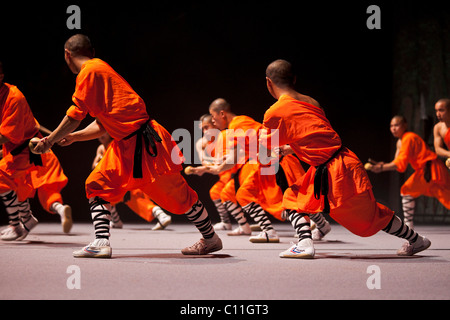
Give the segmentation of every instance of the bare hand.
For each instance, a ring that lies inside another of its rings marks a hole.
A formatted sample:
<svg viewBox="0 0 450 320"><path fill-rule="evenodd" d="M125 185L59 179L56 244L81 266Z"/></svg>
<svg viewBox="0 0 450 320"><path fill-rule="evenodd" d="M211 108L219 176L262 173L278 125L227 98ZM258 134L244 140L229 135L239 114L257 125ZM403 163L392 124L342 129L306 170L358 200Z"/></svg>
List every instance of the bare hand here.
<svg viewBox="0 0 450 320"><path fill-rule="evenodd" d="M49 142L48 137L44 137L38 142L33 150L34 153L40 154L48 152L51 148L52 146L53 145Z"/></svg>
<svg viewBox="0 0 450 320"><path fill-rule="evenodd" d="M68 146L72 144L72 143L76 141L75 140L72 134L70 134L68 135L58 142L58 145L63 146Z"/></svg>

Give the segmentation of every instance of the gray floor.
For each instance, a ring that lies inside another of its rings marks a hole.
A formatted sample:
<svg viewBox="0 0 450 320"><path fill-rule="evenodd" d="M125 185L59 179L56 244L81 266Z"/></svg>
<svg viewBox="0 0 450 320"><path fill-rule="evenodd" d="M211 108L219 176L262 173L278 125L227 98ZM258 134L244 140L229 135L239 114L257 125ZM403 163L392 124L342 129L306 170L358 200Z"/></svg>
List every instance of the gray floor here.
<svg viewBox="0 0 450 320"><path fill-rule="evenodd" d="M70 235L65 235L58 224L41 222L23 242L0 242L0 299L140 299L163 300L286 300L296 299L450 299L450 226L417 226L417 230L432 241L432 247L415 257L398 257L395 253L403 241L381 232L371 238L361 238L353 235L338 225L333 225L332 231L324 241L316 242L316 258L312 260L280 259L277 254L290 246L290 242L295 240L289 223L275 224L282 241L278 244L251 244L246 237L230 237L219 231L225 248L213 255L196 257L181 255L180 249L197 241L200 235L190 224L173 224L163 231L151 231L151 224L126 224L123 229L113 229L111 239L113 250L113 259L77 259L72 257L72 251L85 245L93 239L92 226L88 224L75 224Z"/></svg>

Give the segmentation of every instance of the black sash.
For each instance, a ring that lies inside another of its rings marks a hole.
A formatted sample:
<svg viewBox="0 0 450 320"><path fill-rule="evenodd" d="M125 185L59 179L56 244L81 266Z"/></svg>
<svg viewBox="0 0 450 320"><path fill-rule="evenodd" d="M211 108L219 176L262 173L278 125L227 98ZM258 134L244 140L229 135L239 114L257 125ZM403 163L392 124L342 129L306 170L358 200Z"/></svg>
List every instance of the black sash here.
<svg viewBox="0 0 450 320"><path fill-rule="evenodd" d="M34 164L36 166L43 166L41 154L33 154L29 148L29 154L30 164ZM29 139L25 141L20 145L13 150L11 151L11 155L16 156L20 154L26 148L28 148L29 144L29 143L31 139Z"/></svg>
<svg viewBox="0 0 450 320"><path fill-rule="evenodd" d="M140 126L142 127L123 139L126 140L136 135L136 143L134 156L133 173L134 178L143 178L142 167L142 140L144 140L146 152L152 157L157 157L157 150L155 141L161 143L162 141L158 134L149 123L150 120ZM151 147L152 151L148 148Z"/></svg>
<svg viewBox="0 0 450 320"><path fill-rule="evenodd" d="M329 184L328 177L328 173L327 164L337 156L344 148L344 146L341 146L326 162L316 167L316 171L314 179L314 195L317 200L319 200L321 195L325 196L324 197L324 208L323 213L330 213L330 207L328 199Z"/></svg>

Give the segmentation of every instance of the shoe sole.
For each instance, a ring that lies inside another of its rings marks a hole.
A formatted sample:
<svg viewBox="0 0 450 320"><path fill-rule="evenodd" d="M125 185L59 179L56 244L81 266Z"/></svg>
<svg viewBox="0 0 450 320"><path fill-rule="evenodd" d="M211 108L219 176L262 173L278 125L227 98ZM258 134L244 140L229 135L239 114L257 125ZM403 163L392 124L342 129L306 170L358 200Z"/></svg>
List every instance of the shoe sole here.
<svg viewBox="0 0 450 320"><path fill-rule="evenodd" d="M65 206L64 211L64 220L62 224L64 234L65 233L69 233L71 229L73 224L72 217L72 211L70 206Z"/></svg>
<svg viewBox="0 0 450 320"><path fill-rule="evenodd" d="M112 249L110 248L111 249L107 250L108 252L101 253L95 254L85 252L81 250L81 252L79 253L74 252L73 255L74 258L99 258L104 259L111 258L112 254Z"/></svg>
<svg viewBox="0 0 450 320"><path fill-rule="evenodd" d="M253 243L278 243L281 241L278 239L269 239L269 240L261 238L256 238L254 239L250 238L249 241Z"/></svg>
<svg viewBox="0 0 450 320"><path fill-rule="evenodd" d="M280 258L285 258L302 259L313 259L314 257L314 255L308 254L289 255L281 255L280 253Z"/></svg>
<svg viewBox="0 0 450 320"><path fill-rule="evenodd" d="M227 233L228 236L249 236L252 234L250 233Z"/></svg>

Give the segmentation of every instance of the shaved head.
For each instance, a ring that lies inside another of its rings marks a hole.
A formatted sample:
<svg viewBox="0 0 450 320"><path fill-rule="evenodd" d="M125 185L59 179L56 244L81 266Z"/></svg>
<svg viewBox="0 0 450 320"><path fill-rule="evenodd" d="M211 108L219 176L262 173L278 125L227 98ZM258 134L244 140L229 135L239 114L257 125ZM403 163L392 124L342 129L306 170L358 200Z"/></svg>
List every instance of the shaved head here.
<svg viewBox="0 0 450 320"><path fill-rule="evenodd" d="M282 59L278 59L270 64L269 65L266 70L266 77L270 79L277 87L282 88L293 88L295 84L296 79L292 64L287 61Z"/></svg>
<svg viewBox="0 0 450 320"><path fill-rule="evenodd" d="M94 50L91 43L90 39L86 36L81 34L77 34L69 38L66 42L64 48L71 52L71 53L74 57L78 57L82 56L84 57L93 58L94 56Z"/></svg>
<svg viewBox="0 0 450 320"><path fill-rule="evenodd" d="M450 99L444 98L439 100L436 102L436 106L438 104L442 104L446 109L446 110L450 111Z"/></svg>
<svg viewBox="0 0 450 320"><path fill-rule="evenodd" d="M209 109L211 111L218 112L223 111L228 113L231 112L231 107L229 103L224 99L222 98L218 98L211 103Z"/></svg>

